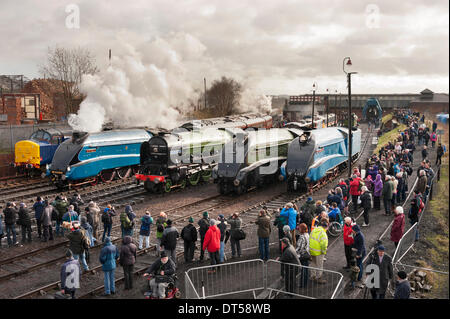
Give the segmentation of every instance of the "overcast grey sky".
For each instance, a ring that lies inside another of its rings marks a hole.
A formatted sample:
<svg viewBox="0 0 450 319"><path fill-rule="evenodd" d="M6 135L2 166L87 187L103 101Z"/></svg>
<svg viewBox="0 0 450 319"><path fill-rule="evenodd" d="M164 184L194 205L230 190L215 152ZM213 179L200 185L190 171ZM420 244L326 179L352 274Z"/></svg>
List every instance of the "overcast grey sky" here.
<svg viewBox="0 0 450 319"><path fill-rule="evenodd" d="M0 74L23 74L31 78L39 76L39 65L45 61L48 46L85 46L93 52L101 69L108 64L108 48L112 49L113 55L119 55L126 51L128 44L134 45L173 33L182 33L194 37L202 53L201 63L189 65L193 86L202 87L204 77L211 80L222 75L231 76L248 84L267 94L302 94L310 92L313 82L317 82L319 94L328 89L346 92L346 79L342 69L342 61L345 56L351 56L354 70L359 73L352 77L352 92L357 93L416 93L426 87L436 92L448 92L449 80L449 0L395 0L377 1L343 0L287 1L279 0L261 1L239 0L235 1L193 0L160 1L152 0L67 1L63 0L29 1L1 0L0 35L2 39L0 50ZM67 28L66 19L74 11L66 12L66 6L76 4L79 8L80 28Z"/></svg>

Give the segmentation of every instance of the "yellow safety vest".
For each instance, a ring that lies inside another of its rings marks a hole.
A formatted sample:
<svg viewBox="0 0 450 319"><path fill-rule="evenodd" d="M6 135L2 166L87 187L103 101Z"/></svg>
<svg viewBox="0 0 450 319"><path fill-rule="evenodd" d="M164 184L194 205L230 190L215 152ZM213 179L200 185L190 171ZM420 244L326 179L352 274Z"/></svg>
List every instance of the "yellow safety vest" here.
<svg viewBox="0 0 450 319"><path fill-rule="evenodd" d="M327 251L328 242L328 238L326 232L323 228L324 227L319 226L319 227L314 228L310 235L309 241L310 249L310 255L313 256L325 255Z"/></svg>

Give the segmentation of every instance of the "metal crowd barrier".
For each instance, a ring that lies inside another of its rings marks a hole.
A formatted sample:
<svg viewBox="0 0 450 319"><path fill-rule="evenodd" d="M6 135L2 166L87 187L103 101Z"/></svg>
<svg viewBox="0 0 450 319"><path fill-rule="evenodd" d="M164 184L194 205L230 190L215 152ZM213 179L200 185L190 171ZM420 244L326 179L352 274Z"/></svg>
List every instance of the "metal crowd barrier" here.
<svg viewBox="0 0 450 319"><path fill-rule="evenodd" d="M392 259L393 264L400 262L405 255L406 255L408 251L412 249L416 241L416 233L418 232L423 215L425 214L428 206L429 201L432 200L432 193L433 187L435 180L440 174L440 166L437 171L433 177L432 182L431 180L429 191L426 197L425 205L422 211L419 216L419 221L410 227L403 235L396 249ZM409 210L405 210L407 201L405 201L404 208L405 219L406 219L408 215ZM405 223L409 222L406 220ZM407 203L410 204L410 201ZM414 190L414 188L411 189ZM413 191L410 192L413 193Z"/></svg>
<svg viewBox="0 0 450 319"><path fill-rule="evenodd" d="M238 294L247 299L251 295L256 298L256 293L264 290L266 285L265 276L264 262L259 259L255 260L242 261L240 262L226 263L214 266L207 266L188 269L185 274L185 280L186 298L189 299L229 297L229 296Z"/></svg>
<svg viewBox="0 0 450 319"><path fill-rule="evenodd" d="M281 296L288 295L295 298L308 299L335 299L339 297L343 290L343 275L339 272L315 268L313 267L282 263L275 260L270 260L266 263L267 271L267 289L269 292L269 300L273 295L283 297ZM315 281L309 279L312 270L322 271L322 276L320 277L326 281L322 285ZM303 286L303 275L307 277L306 285Z"/></svg>
<svg viewBox="0 0 450 319"><path fill-rule="evenodd" d="M324 269L322 271L325 283L321 284L308 278L306 286L301 287L302 275L308 275L313 270L320 270L313 267L282 263L275 260L269 260L265 263L259 259L230 263L213 266L207 266L189 269L185 275L185 290L187 299L226 298L253 298L257 299L278 298L288 296L303 299L333 299L338 298L343 290L343 277L341 273Z"/></svg>

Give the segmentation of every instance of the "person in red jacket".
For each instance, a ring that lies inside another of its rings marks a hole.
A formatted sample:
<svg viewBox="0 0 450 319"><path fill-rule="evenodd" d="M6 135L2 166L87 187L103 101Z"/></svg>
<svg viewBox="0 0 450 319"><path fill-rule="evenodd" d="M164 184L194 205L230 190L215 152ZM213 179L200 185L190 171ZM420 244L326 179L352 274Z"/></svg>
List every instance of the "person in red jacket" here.
<svg viewBox="0 0 450 319"><path fill-rule="evenodd" d="M361 175L358 168L356 166L353 170L353 174L357 176L357 177L361 177Z"/></svg>
<svg viewBox="0 0 450 319"><path fill-rule="evenodd" d="M359 190L361 178L354 174L352 176L352 180L350 183L350 194L352 197L352 201L353 211L356 212L358 204L357 205L358 196L360 195L360 191Z"/></svg>
<svg viewBox="0 0 450 319"><path fill-rule="evenodd" d="M209 253L211 261L211 265L215 265L219 263L219 258L220 240L221 234L219 229L216 225L216 221L212 218L210 221L210 226L205 235L205 236L202 249L204 250L207 249Z"/></svg>
<svg viewBox="0 0 450 319"><path fill-rule="evenodd" d="M354 239L352 233L352 229L353 225L352 220L350 217L345 217L344 222L343 238L344 242L345 255L347 264L343 269L350 269L351 267L350 262L352 258L352 247L354 243Z"/></svg>
<svg viewBox="0 0 450 319"><path fill-rule="evenodd" d="M394 243L396 248L397 247L399 242L403 235L404 231L405 221L405 217L403 212L403 208L399 205L395 210L395 215L393 224L391 230L391 239Z"/></svg>

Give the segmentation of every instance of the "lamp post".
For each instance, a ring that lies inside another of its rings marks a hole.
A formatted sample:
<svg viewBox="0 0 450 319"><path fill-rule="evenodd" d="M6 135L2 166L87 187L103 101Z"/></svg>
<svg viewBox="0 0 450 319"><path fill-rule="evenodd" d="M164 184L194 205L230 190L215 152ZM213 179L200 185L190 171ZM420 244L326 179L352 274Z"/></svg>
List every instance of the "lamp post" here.
<svg viewBox="0 0 450 319"><path fill-rule="evenodd" d="M315 81L313 84L313 93L312 110L312 119L311 128L314 129L314 114L315 98L315 91L317 88L317 84Z"/></svg>
<svg viewBox="0 0 450 319"><path fill-rule="evenodd" d="M335 102L334 107L335 113L334 111L335 117L335 124L337 127L337 90L335 90Z"/></svg>
<svg viewBox="0 0 450 319"><path fill-rule="evenodd" d="M352 63L350 57L345 57L343 60L343 72L347 75L348 93L348 132L349 130L348 137L348 146L349 150L348 157L348 175L349 179L351 177L352 147L352 124L353 120L351 115L352 111L351 102L351 74L355 74L358 72L348 72L351 68L352 67Z"/></svg>
<svg viewBox="0 0 450 319"><path fill-rule="evenodd" d="M329 94L330 96L329 91L329 89L327 88L326 90L327 94L327 98L326 102L327 100L326 107L327 116L326 121L326 127L330 126L328 125L329 119Z"/></svg>

